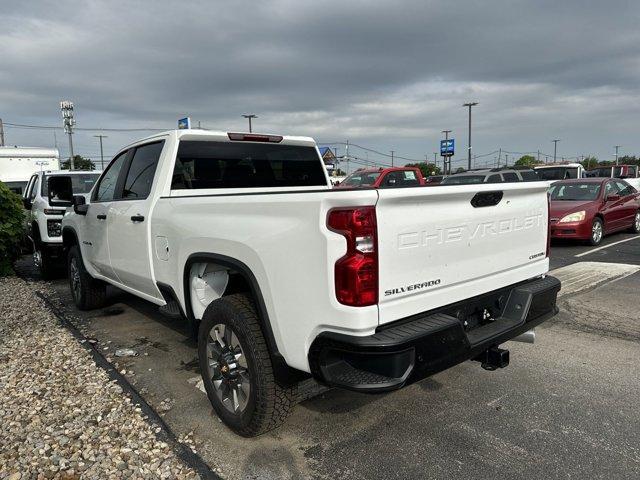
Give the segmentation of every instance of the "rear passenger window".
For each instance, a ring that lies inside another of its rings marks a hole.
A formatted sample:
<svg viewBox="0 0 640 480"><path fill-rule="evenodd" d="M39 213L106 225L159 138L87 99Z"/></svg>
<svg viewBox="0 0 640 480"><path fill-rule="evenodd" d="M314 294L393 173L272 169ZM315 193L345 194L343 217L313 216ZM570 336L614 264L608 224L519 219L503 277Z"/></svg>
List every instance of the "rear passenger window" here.
<svg viewBox="0 0 640 480"><path fill-rule="evenodd" d="M124 184L122 199L146 199L150 192L156 169L164 143L164 141L161 141L141 146L136 148L130 164Z"/></svg>
<svg viewBox="0 0 640 480"><path fill-rule="evenodd" d="M540 179L536 173L534 171L530 170L523 170L519 172L524 182L531 181L539 181Z"/></svg>
<svg viewBox="0 0 640 480"><path fill-rule="evenodd" d="M505 172L502 174L504 178L505 183L506 182L517 182L520 180L519 179L516 173L512 172Z"/></svg>
<svg viewBox="0 0 640 480"><path fill-rule="evenodd" d="M502 183L502 179L500 175L498 174L494 174L490 176L489 176L487 180L487 183Z"/></svg>
<svg viewBox="0 0 640 480"><path fill-rule="evenodd" d="M95 190L93 201L102 202L112 201L116 196L115 191L120 172L126 159L128 151L125 151L112 160L103 176L101 178L98 186Z"/></svg>
<svg viewBox="0 0 640 480"><path fill-rule="evenodd" d="M327 182L322 162L315 148L310 146L284 145L269 143L260 144L256 143L203 141L181 141L172 178L171 189L206 189L229 188L283 187L302 186L326 186Z"/></svg>

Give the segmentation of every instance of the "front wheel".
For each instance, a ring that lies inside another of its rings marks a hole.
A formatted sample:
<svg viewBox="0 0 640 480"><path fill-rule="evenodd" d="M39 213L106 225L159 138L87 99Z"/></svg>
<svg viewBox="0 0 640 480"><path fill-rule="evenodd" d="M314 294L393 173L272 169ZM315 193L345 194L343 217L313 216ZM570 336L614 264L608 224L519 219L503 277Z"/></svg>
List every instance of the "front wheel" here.
<svg viewBox="0 0 640 480"><path fill-rule="evenodd" d="M249 437L260 435L281 425L288 416L294 405L296 396L296 387L283 388L276 383L269 351L252 301L245 294L235 294L213 301L205 310L198 334L198 346L199 362L205 388L209 399L219 418L231 429L242 436Z"/></svg>
<svg viewBox="0 0 640 480"><path fill-rule="evenodd" d="M33 247L33 261L36 267L39 271L42 279L49 280L53 278L55 273L55 267L54 262L46 248L41 242L37 241Z"/></svg>
<svg viewBox="0 0 640 480"><path fill-rule="evenodd" d="M592 226L590 240L590 245L596 246L600 244L603 238L604 232L603 222L600 218L596 217L593 221Z"/></svg>
<svg viewBox="0 0 640 480"><path fill-rule="evenodd" d="M79 247L75 245L70 248L68 256L68 273L70 288L74 302L80 310L89 310L99 308L103 306L106 294L106 285L100 280L93 279L85 269Z"/></svg>

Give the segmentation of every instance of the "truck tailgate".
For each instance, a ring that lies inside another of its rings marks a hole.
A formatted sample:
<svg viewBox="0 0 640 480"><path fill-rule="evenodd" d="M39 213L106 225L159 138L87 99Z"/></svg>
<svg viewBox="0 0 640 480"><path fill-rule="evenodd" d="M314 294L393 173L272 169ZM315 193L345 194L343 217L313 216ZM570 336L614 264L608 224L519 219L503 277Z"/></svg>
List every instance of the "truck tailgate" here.
<svg viewBox="0 0 640 480"><path fill-rule="evenodd" d="M380 189L376 210L378 230L379 272L379 323L383 324L456 302L547 273L549 260L546 256L548 225L547 185L543 182L524 183L448 186L430 188Z"/></svg>

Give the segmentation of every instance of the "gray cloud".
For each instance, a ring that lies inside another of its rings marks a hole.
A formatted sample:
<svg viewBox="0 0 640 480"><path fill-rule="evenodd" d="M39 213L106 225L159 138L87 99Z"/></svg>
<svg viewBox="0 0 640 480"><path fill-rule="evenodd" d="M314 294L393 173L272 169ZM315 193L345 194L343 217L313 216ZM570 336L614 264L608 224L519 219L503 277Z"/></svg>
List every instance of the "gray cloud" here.
<svg viewBox="0 0 640 480"><path fill-rule="evenodd" d="M417 158L433 151L441 129L453 128L461 154L466 146L466 112L460 104L471 99L481 102L474 112L474 150L479 153L501 148L520 151L550 148L550 138L562 137L560 148L567 156L594 153L604 158L610 156L613 144L623 144L623 152L640 152L635 126L638 118L640 37L636 24L640 8L636 2L534 1L502 1L310 2L281 0L272 2L9 2L0 10L2 57L0 76L0 117L15 123L59 124L58 101L64 97L76 102L78 126L131 127L172 127L179 116L187 113L207 126L236 131L245 125L239 114L251 111L259 115L257 127L269 131L312 135L323 141L354 141ZM52 144L51 132L8 128L8 141L25 144ZM77 132L79 152L94 156L98 148L90 133ZM113 134L108 139L110 152L139 134Z"/></svg>

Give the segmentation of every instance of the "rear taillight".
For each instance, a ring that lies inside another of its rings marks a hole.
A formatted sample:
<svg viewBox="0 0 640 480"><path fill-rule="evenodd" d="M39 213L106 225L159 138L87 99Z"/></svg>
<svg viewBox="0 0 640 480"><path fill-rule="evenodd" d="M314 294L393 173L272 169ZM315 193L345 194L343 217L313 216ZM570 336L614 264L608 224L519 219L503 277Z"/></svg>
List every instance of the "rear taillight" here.
<svg viewBox="0 0 640 480"><path fill-rule="evenodd" d="M547 201L548 199L547 205L548 209L547 226L548 227L546 251L546 257L550 257L551 232L551 227L550 206L550 195L551 194L547 193Z"/></svg>
<svg viewBox="0 0 640 480"><path fill-rule="evenodd" d="M271 135L252 134L238 133L228 133L229 139L235 141L245 141L260 142L275 143L279 143L283 140L283 136Z"/></svg>
<svg viewBox="0 0 640 480"><path fill-rule="evenodd" d="M378 298L378 276L377 233L375 207L371 206L363 207L337 208L329 211L327 218L328 228L344 236L347 242L347 253L335 263L335 287L337 300L343 304L351 306L367 306L377 304Z"/></svg>

